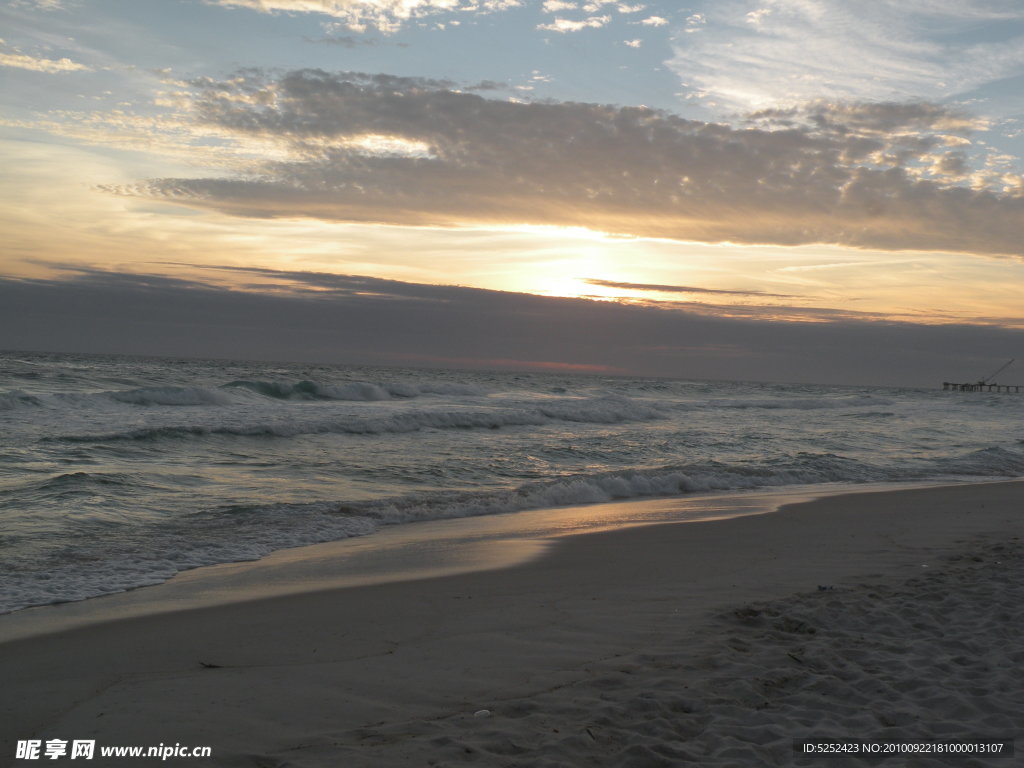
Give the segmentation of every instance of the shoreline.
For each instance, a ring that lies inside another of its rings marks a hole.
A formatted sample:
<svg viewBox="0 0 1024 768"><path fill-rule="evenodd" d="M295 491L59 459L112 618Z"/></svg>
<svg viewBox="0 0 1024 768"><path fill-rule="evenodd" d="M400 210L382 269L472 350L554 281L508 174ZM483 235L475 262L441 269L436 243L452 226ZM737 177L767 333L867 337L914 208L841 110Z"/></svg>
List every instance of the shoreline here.
<svg viewBox="0 0 1024 768"><path fill-rule="evenodd" d="M820 608L838 600L873 606L862 583L908 585L925 574L947 572L951 557L984 549L998 565L1017 561L994 548L1024 535L1024 481L829 496L764 514L679 525L647 525L566 537L543 554L499 569L295 593L107 621L0 644L0 674L7 683L0 750L13 755L13 740L30 738L95 738L98 744L209 744L217 765L402 765L431 753L443 762L474 753L487 765L536 765L525 744L539 727L549 756L569 763L591 757L596 746L619 749L607 764L652 764L660 743L684 751L668 733L697 703L687 703L686 690L697 691L711 666L752 675L762 667L733 657L752 639L709 626L753 601L776 601L780 616L824 585ZM745 693L728 704L751 745L778 750L784 721L767 723ZM570 726L573 701L587 699L606 710L604 725ZM633 712L638 728L628 729L620 709L636 698L656 701L649 717ZM721 742L695 764L728 765L737 744ZM1014 607L1000 641L1019 636L1024 614ZM922 639L909 635L910 658L927 657ZM826 692L819 707L843 708L839 691ZM936 710L935 722L950 722L955 701ZM847 629L868 637L880 629L869 622ZM868 667L889 658L868 648ZM943 589L955 608L958 598L953 582ZM620 689L631 693L629 701L611 695ZM965 615L974 597L959 600ZM980 651L987 638L971 636ZM847 620L855 613L832 608ZM491 717L472 717L485 708Z"/></svg>
<svg viewBox="0 0 1024 768"><path fill-rule="evenodd" d="M670 497L648 497L493 514L411 522L385 526L368 535L282 549L255 560L231 561L182 570L164 582L87 598L28 607L0 615L0 643L110 621L301 593L463 574L512 567L542 556L566 537L652 525L683 524L778 512L783 506L841 495L908 490L959 485L929 481L859 484L841 483L696 493ZM987 484L993 481L967 481L963 484Z"/></svg>

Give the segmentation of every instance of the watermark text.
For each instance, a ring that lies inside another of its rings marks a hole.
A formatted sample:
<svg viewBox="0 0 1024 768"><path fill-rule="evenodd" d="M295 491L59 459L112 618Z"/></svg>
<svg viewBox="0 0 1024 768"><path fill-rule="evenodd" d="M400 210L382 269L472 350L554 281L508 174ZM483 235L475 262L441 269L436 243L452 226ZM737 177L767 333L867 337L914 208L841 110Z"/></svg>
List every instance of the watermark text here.
<svg viewBox="0 0 1024 768"><path fill-rule="evenodd" d="M102 745L97 747L95 740L36 739L18 740L14 757L19 760L93 760L97 755L106 758L155 758L165 761L171 758L194 758L211 757L213 748L207 746L189 746L176 743L172 745L163 743L153 746L126 746Z"/></svg>

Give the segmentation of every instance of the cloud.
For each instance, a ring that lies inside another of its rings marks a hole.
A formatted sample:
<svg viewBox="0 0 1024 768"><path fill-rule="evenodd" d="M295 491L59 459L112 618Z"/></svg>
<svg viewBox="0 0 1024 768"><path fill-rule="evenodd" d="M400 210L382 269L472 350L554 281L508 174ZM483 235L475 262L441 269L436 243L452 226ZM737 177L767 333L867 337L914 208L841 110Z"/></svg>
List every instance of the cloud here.
<svg viewBox="0 0 1024 768"><path fill-rule="evenodd" d="M756 10L746 13L745 19L747 22L759 27L764 17L770 14L772 10L771 8L760 8Z"/></svg>
<svg viewBox="0 0 1024 768"><path fill-rule="evenodd" d="M712 317L679 310L411 283L356 276L260 271L253 275L323 289L287 293L222 288L168 277L77 270L62 280L0 280L0 348L296 361L499 367L602 371L612 369L639 374L743 380L812 381L826 383L935 385L951 378L970 379L1024 348L1024 332L988 327L850 321L835 317L812 323L772 322L758 316L754 307L747 318Z"/></svg>
<svg viewBox="0 0 1024 768"><path fill-rule="evenodd" d="M545 24L538 25L536 29L563 33L574 32L589 28L599 28L608 24L612 20L608 14L601 16L594 16L581 20L571 20L560 18L556 18L553 22Z"/></svg>
<svg viewBox="0 0 1024 768"><path fill-rule="evenodd" d="M585 227L611 233L710 242L794 244L825 243L886 249L913 249L1024 255L1024 187L1019 177L964 175L968 158L948 137L968 137L976 122L970 116L932 104L812 104L806 110L761 111L747 128L695 121L654 109L579 103L516 103L453 90L444 82L416 78L302 70L275 79L251 71L226 81L197 80L192 110L205 129L239 142L276 146L279 161L269 160L248 174L214 178L157 179L111 190L249 217L310 217L326 220L443 227L529 224Z"/></svg>
<svg viewBox="0 0 1024 768"><path fill-rule="evenodd" d="M341 19L343 24L352 31L361 33L373 28L384 34L392 34L412 20L438 14L457 12L490 13L502 11L522 5L522 0L205 0L210 3L228 7L245 8L262 12L316 13Z"/></svg>
<svg viewBox="0 0 1024 768"><path fill-rule="evenodd" d="M719 108L744 111L823 98L833 100L873 100L942 99L1024 71L1024 35L1012 33L1024 20L1024 7L1010 0L879 0L869 3L851 3L844 0L724 0L706 5L699 34L677 38L670 66L684 83Z"/></svg>
<svg viewBox="0 0 1024 768"><path fill-rule="evenodd" d="M14 7L21 7L39 9L46 11L51 11L62 10L64 7L64 0L12 0L11 5Z"/></svg>
<svg viewBox="0 0 1024 768"><path fill-rule="evenodd" d="M761 291L747 291L712 289L689 286L654 284L643 284L595 279L585 279L586 283L599 286L649 292L728 295L767 298L793 298L793 295L768 293Z"/></svg>
<svg viewBox="0 0 1024 768"><path fill-rule="evenodd" d="M91 71L90 67L63 57L59 59L51 59L35 57L19 53L0 53L0 66L16 68L47 73L60 73L78 71Z"/></svg>
<svg viewBox="0 0 1024 768"><path fill-rule="evenodd" d="M643 4L631 5L614 0L591 0L584 2L571 2L567 0L544 0L541 6L543 12L551 14L563 11L579 11L589 15L581 19L570 19L557 17L550 22L536 25L538 30L565 33L576 32L590 28L601 28L612 22L612 15L602 12L609 8L620 14L633 14L645 9ZM627 41L626 44L632 47L639 47L639 41Z"/></svg>
<svg viewBox="0 0 1024 768"><path fill-rule="evenodd" d="M788 126L805 125L835 132L880 138L888 136L918 136L922 134L940 134L945 142L957 145L969 142L962 136L988 127L988 120L942 105L924 102L834 102L814 100L789 109L766 109L750 113L747 119L753 122L764 120ZM952 138L944 134L950 134L959 138Z"/></svg>
<svg viewBox="0 0 1024 768"><path fill-rule="evenodd" d="M350 35L344 35L337 37L330 36L319 38L306 38L307 42L321 44L333 45L350 49L365 47L375 47L384 44L381 39L377 38L363 37L358 37ZM407 43L395 43L399 47L408 47Z"/></svg>
<svg viewBox="0 0 1024 768"><path fill-rule="evenodd" d="M229 276L226 283L243 290L322 299L362 300L370 295L377 301L393 301L443 303L472 303L474 307L485 309L488 304L510 301L527 301L524 294L459 286L422 284L374 277L256 267L222 266L199 267L192 265L169 262L170 266L199 269L204 277L221 273ZM780 321L791 322L885 321L920 320L911 313L883 315L875 312L820 307L748 302L719 304L693 299L675 301L662 299L628 298L621 303L667 310L682 310L692 317L727 318L745 318L768 322ZM628 290L667 293L684 293L713 298L720 296L766 299L793 299L797 296L756 291L740 291L669 285L644 284L583 278L583 283ZM73 274L77 280L138 281L144 279L138 275L111 276L105 271L79 266L46 264L53 271ZM179 279L159 276L143 276L157 283ZM606 301L606 297L581 295L580 299ZM195 279L189 285L209 287L208 283ZM249 276L252 282L239 284L239 276ZM946 322L964 322L963 318L949 317ZM986 317L971 322L990 324Z"/></svg>
<svg viewBox="0 0 1024 768"><path fill-rule="evenodd" d="M555 13L566 10L575 10L579 7L576 2L570 2L566 0L544 0L542 7L542 11L549 13Z"/></svg>
<svg viewBox="0 0 1024 768"><path fill-rule="evenodd" d="M695 13L687 17L684 31L688 33L695 33L700 32L702 27L707 23L706 15L702 13Z"/></svg>

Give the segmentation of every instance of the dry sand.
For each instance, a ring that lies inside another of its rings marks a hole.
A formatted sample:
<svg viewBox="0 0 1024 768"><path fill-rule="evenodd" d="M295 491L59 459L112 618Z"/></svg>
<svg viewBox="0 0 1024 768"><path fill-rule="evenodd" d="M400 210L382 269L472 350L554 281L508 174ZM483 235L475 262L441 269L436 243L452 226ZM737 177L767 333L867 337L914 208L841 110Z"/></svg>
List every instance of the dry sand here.
<svg viewBox="0 0 1024 768"><path fill-rule="evenodd" d="M768 514L711 522L650 526L564 538L532 561L498 570L295 594L99 623L0 644L0 763L12 762L16 739L95 739L99 745L210 745L214 758L169 760L172 764L243 766L508 766L1013 765L1016 760L975 758L795 759L792 740L813 736L851 737L859 740L1015 738L1024 718L1024 482L835 496ZM159 759L100 759L88 765L157 764ZM156 604L170 591L157 587L136 592ZM0 632L16 626L0 617Z"/></svg>

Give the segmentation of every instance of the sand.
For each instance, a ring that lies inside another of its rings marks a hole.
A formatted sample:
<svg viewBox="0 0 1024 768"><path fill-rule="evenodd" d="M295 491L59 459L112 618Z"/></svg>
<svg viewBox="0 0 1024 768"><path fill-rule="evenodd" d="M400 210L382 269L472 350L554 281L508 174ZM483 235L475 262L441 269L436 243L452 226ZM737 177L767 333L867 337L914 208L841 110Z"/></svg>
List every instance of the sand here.
<svg viewBox="0 0 1024 768"><path fill-rule="evenodd" d="M497 569L246 599L225 593L220 604L117 619L116 599L91 600L96 622L0 643L0 762L11 762L16 739L87 739L103 745L209 745L213 758L167 760L180 765L271 766L506 766L1013 765L1015 759L926 757L795 759L793 740L825 736L871 740L1013 739L1024 708L1024 507L1024 482L836 496L736 519L638 527L561 538L527 561ZM132 592L130 601L177 609L171 584ZM90 765L155 764L159 759L106 759L97 756ZM15 617L0 617L0 632L25 629ZM59 616L60 605L35 615Z"/></svg>

